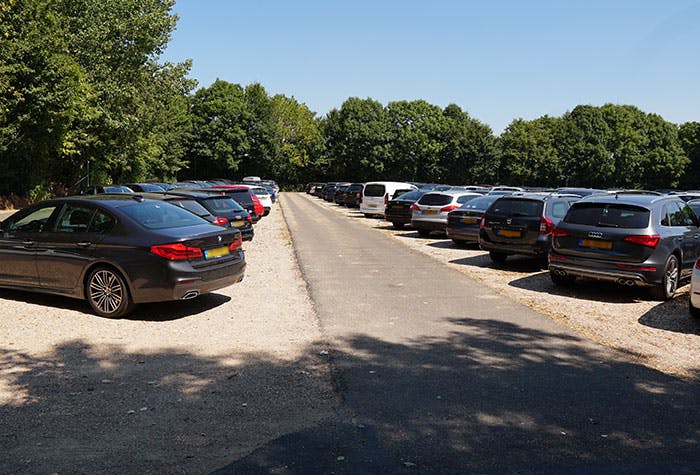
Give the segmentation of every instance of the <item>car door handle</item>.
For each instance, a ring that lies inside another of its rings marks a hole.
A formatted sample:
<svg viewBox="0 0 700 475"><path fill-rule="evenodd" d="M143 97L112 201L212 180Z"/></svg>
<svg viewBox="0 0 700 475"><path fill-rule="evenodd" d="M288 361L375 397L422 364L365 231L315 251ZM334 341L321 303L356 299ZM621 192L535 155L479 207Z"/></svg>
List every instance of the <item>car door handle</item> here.
<svg viewBox="0 0 700 475"><path fill-rule="evenodd" d="M34 245L35 243L34 241L30 240L26 240L22 242L22 243L24 247L30 247Z"/></svg>
<svg viewBox="0 0 700 475"><path fill-rule="evenodd" d="M75 244L77 245L75 246L82 248L90 247L93 244L90 242L80 242Z"/></svg>
<svg viewBox="0 0 700 475"><path fill-rule="evenodd" d="M698 239L700 239L700 234L697 234L693 236L693 238Z"/></svg>

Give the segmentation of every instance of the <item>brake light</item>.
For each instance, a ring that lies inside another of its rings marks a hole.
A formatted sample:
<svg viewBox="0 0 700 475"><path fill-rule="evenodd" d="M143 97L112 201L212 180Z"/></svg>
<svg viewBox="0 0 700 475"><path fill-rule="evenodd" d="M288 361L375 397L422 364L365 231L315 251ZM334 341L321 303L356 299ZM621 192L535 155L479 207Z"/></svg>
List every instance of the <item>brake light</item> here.
<svg viewBox="0 0 700 475"><path fill-rule="evenodd" d="M540 220L539 234L543 235L547 235L552 234L552 233L554 229L554 225L552 221L548 218L543 216Z"/></svg>
<svg viewBox="0 0 700 475"><path fill-rule="evenodd" d="M550 262L551 261L564 261L568 260L566 256L560 255L556 255L551 253L550 252L548 256Z"/></svg>
<svg viewBox="0 0 700 475"><path fill-rule="evenodd" d="M410 207L409 206L409 210L414 211L419 211L420 209L419 205L416 203L412 203Z"/></svg>
<svg viewBox="0 0 700 475"><path fill-rule="evenodd" d="M654 272L658 269L656 267L639 265L619 264L620 263L616 264L615 264L617 268L628 270L645 271L650 272Z"/></svg>
<svg viewBox="0 0 700 475"><path fill-rule="evenodd" d="M229 222L229 221L227 218L223 217L216 217L214 221L214 224L221 226L227 226Z"/></svg>
<svg viewBox="0 0 700 475"><path fill-rule="evenodd" d="M203 253L200 248L187 246L181 243L174 243L172 244L168 244L152 246L151 245L150 252L154 254L169 260L191 260L203 258Z"/></svg>
<svg viewBox="0 0 700 475"><path fill-rule="evenodd" d="M449 205L440 209L440 212L449 212L454 210L460 207L459 205Z"/></svg>
<svg viewBox="0 0 700 475"><path fill-rule="evenodd" d="M695 264L695 269L696 269L700 270L700 259L698 259Z"/></svg>
<svg viewBox="0 0 700 475"><path fill-rule="evenodd" d="M568 237L572 235L569 231L556 227L552 230L552 238L564 237Z"/></svg>
<svg viewBox="0 0 700 475"><path fill-rule="evenodd" d="M480 229L481 230L485 228L485 225L486 213L484 213L481 218L479 227Z"/></svg>
<svg viewBox="0 0 700 475"><path fill-rule="evenodd" d="M264 208L261 203L258 197L255 195L251 193L252 198L253 200L254 208L254 212L259 215L262 216L264 213Z"/></svg>
<svg viewBox="0 0 700 475"><path fill-rule="evenodd" d="M229 245L229 249L230 251L234 251L238 250L242 248L242 236L239 234L235 240Z"/></svg>
<svg viewBox="0 0 700 475"><path fill-rule="evenodd" d="M656 248L660 241L660 235L632 235L624 238L623 241L648 247L652 248Z"/></svg>
<svg viewBox="0 0 700 475"><path fill-rule="evenodd" d="M388 204L388 198L389 194L387 193L385 193L384 198L384 202L385 208Z"/></svg>
<svg viewBox="0 0 700 475"><path fill-rule="evenodd" d="M248 217L247 215L245 219L247 219L245 220L252 224L252 218L249 214Z"/></svg>

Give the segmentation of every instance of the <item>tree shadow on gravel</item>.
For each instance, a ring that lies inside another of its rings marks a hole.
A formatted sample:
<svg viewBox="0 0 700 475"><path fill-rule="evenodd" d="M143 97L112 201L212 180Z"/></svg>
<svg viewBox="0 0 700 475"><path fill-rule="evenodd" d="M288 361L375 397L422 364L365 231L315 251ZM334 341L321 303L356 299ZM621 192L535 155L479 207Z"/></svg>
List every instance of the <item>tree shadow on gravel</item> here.
<svg viewBox="0 0 700 475"><path fill-rule="evenodd" d="M209 293L190 300L184 300L139 304L131 314L120 319L126 320L163 321L172 321L200 314L225 304L232 299L227 296L215 293ZM98 319L106 318L94 314L88 303L84 300L54 295L25 291L2 289L0 293L0 299L12 300L47 308L69 310L91 315Z"/></svg>
<svg viewBox="0 0 700 475"><path fill-rule="evenodd" d="M700 438L700 393L697 376L691 381L675 378L631 362L606 349L589 344L572 335L538 330L500 321L465 318L449 321L452 329L448 336L419 338L408 344L398 344L358 334L341 343L347 350L331 351L338 387L342 391L344 403L337 418L317 427L284 436L216 472L221 474L426 473L693 473L700 469L700 458L697 449Z"/></svg>
<svg viewBox="0 0 700 475"><path fill-rule="evenodd" d="M637 320L641 324L653 328L679 333L694 335L700 335L700 319L692 317L688 309L689 294L685 293L667 302L661 303L647 312Z"/></svg>
<svg viewBox="0 0 700 475"><path fill-rule="evenodd" d="M653 300L646 287L632 287L624 286L614 283L594 280L578 279L570 285L566 286L554 285L548 272L542 272L538 274L524 277L511 281L507 284L513 287L536 292L585 300L613 303L631 303Z"/></svg>
<svg viewBox="0 0 700 475"><path fill-rule="evenodd" d="M206 473L248 453L256 447L284 434L312 426L333 414L337 399L331 388L324 361L311 348L307 356L294 361L281 361L268 354L236 354L239 364L224 363L220 358L200 356L180 349L155 348L151 351L132 352L119 345L95 345L79 339L60 344L49 354L40 356L24 353L4 344L0 351L0 473Z"/></svg>

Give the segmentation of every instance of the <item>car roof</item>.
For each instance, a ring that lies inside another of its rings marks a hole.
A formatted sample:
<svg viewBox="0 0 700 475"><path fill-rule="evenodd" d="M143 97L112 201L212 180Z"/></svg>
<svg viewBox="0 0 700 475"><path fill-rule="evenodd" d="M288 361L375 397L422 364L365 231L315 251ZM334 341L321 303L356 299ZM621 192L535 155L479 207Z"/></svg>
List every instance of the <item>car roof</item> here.
<svg viewBox="0 0 700 475"><path fill-rule="evenodd" d="M623 193L595 194L582 198L579 202L619 203L638 205L651 205L657 202L666 201L682 201L679 196L671 195L665 195L642 193L635 193L627 191Z"/></svg>

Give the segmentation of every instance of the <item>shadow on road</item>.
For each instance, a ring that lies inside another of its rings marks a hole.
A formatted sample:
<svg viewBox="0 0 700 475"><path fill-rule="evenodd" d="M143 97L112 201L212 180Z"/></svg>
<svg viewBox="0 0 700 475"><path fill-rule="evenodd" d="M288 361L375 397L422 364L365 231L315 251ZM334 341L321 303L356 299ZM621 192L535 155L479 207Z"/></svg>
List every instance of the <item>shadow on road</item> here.
<svg viewBox="0 0 700 475"><path fill-rule="evenodd" d="M424 338L403 346L357 334L344 343L349 349L332 354L343 390L344 404L337 417L317 427L289 434L216 472L222 474L245 473L411 473L555 473L644 473L694 471L700 467L697 449L700 435L696 422L700 416L698 381L687 382L635 364L596 347L587 345L574 336L530 329L499 321L465 318L451 321L454 330L448 338Z"/></svg>

